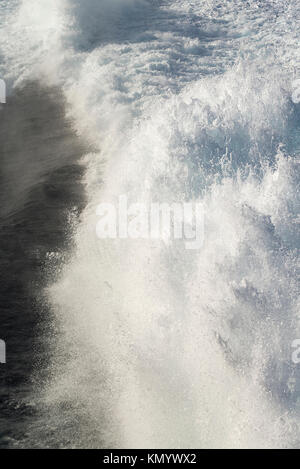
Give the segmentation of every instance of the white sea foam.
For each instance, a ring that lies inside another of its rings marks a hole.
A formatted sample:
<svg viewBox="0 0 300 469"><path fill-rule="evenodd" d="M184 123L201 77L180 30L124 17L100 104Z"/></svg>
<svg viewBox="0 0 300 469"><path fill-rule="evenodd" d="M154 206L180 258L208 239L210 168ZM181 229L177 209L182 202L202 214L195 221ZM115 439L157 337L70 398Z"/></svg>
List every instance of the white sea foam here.
<svg viewBox="0 0 300 469"><path fill-rule="evenodd" d="M59 1L23 0L19 8L9 14L1 33L2 40L9 29L16 35L16 47L11 47L11 40L4 41L4 71L12 82L37 77L62 85L78 131L89 137L102 151L85 156L87 170L85 178L88 203L75 234L75 250L70 261L47 291L62 338L53 369L53 379L47 384L44 400L55 408L67 401L89 420L89 429L78 426L80 444L84 446L151 447L286 447L299 445L297 421L299 417L299 373L291 360L291 344L299 333L297 280L299 152L299 107L291 100L292 84L298 69L297 23L300 8L297 1L205 1ZM97 221L96 208L99 203L114 203L121 194L126 194L131 202L200 201L205 209L205 242L202 250L190 253L181 244L136 240L98 240L95 231Z"/></svg>

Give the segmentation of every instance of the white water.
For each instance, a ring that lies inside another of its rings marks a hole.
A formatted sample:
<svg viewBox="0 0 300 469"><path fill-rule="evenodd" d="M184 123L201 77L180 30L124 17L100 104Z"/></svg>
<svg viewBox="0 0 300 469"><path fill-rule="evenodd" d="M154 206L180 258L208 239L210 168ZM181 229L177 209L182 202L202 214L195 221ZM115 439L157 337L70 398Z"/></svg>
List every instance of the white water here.
<svg viewBox="0 0 300 469"><path fill-rule="evenodd" d="M2 73L11 87L33 77L63 87L77 131L86 136L101 149L85 157L88 204L74 233L76 248L69 263L57 274L57 281L46 290L61 337L51 375L42 398L58 419L62 404L80 416L72 443L83 446L174 448L203 447L299 447L299 369L291 362L292 341L299 337L297 268L299 187L299 106L291 101L292 84L299 70L298 34L300 11L298 1L218 1L92 0L25 0L4 5L1 35L3 61ZM205 243L200 251L186 251L183 244L129 240L101 241L96 238L96 205L117 200L124 193L133 202L202 200L205 208Z"/></svg>

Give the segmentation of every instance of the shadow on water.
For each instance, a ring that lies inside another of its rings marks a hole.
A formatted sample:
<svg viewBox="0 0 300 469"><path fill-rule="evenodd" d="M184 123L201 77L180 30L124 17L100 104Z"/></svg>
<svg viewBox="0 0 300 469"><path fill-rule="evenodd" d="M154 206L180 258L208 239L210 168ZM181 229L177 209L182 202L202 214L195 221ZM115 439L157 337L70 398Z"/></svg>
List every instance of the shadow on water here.
<svg viewBox="0 0 300 469"><path fill-rule="evenodd" d="M0 196L1 200L0 217L0 261L1 271L0 294L0 338L6 341L7 351L7 363L0 365L0 447L14 446L17 441L22 441L26 436L27 423L32 419L36 411L29 397L33 384L33 372L38 366L46 368L49 358L39 336L41 330L46 327L51 315L50 311L39 302L39 293L47 280L47 252L67 252L72 243L69 227L70 212L78 216L85 204L84 190L81 181L85 169L80 162L81 156L91 150L88 145L79 140L65 116L65 102L59 89L43 87L36 83L28 83L25 87L17 90L0 110Z"/></svg>
<svg viewBox="0 0 300 469"><path fill-rule="evenodd" d="M83 3L79 0L75 0L72 4L72 16L75 20L76 39L72 37L77 50L86 51L91 51L101 45L112 43L126 44L144 42L155 40L157 33L169 33L191 39L198 38L208 42L224 35L223 26L227 25L225 20L219 19L206 18L190 12L186 14L173 10L167 9L169 2L158 0L105 0L101 2L94 0L87 0ZM203 54L203 50L199 50L199 54Z"/></svg>

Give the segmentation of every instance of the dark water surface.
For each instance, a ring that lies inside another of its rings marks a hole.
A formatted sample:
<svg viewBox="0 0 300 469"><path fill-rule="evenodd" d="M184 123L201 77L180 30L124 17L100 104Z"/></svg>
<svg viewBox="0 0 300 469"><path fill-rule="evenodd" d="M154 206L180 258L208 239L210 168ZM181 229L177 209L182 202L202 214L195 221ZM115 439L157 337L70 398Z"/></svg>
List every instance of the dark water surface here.
<svg viewBox="0 0 300 469"><path fill-rule="evenodd" d="M51 313L41 298L42 288L49 279L53 258L60 262L62 257L57 254L67 252L71 246L70 213L77 218L84 205L84 191L81 181L84 171L80 158L87 150L87 146L80 141L73 130L71 124L65 117L65 103L59 89L43 87L34 82L16 91L1 108L0 117L0 253L1 271L0 294L0 338L6 341L7 351L7 363L0 366L0 448L16 446L18 440L26 439L26 433L29 422L37 417L34 403L30 401L30 391L37 381L44 380L40 369L47 370L50 351L47 347L47 336Z"/></svg>

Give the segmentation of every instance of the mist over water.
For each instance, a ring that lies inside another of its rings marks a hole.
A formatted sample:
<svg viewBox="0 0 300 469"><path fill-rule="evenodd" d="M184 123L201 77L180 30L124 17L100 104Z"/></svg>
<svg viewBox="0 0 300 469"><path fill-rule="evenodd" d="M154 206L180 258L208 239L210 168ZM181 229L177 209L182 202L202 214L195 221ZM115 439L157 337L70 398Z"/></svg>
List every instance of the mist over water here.
<svg viewBox="0 0 300 469"><path fill-rule="evenodd" d="M72 247L52 263L46 263L50 278L43 290L35 293L50 313L45 316L42 340L52 359L35 371L35 384L27 393L37 412L28 421L25 435L15 437L14 446L145 448L299 448L299 418L300 366L292 363L292 342L299 337L299 193L300 105L293 101L293 84L300 72L298 37L300 6L297 0L233 0L220 3L215 0L84 0L22 0L0 4L1 75L6 81L10 95L30 80L61 88L66 104L66 116L77 136L91 145L82 158L86 205L71 229ZM98 203L114 203L125 193L130 202L202 202L205 216L205 243L198 251L185 250L184 242L145 240L98 240L96 233ZM1 211L8 213L20 201L23 185L7 193ZM31 171L30 186L40 175L40 170ZM33 153L28 165L36 168ZM13 175L18 179L22 161ZM44 258L56 256L51 248ZM66 186L73 176L66 174ZM4 160L1 169L10 168Z"/></svg>

